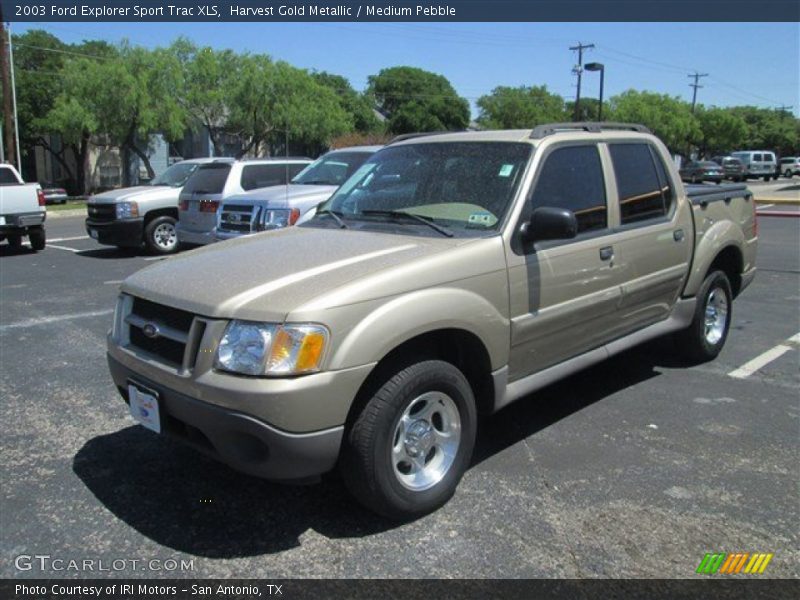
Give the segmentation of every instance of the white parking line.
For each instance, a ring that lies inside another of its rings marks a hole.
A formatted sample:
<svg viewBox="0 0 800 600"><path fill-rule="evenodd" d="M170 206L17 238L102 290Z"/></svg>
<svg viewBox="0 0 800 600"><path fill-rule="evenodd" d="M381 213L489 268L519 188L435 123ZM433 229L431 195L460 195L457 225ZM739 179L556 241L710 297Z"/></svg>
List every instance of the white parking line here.
<svg viewBox="0 0 800 600"><path fill-rule="evenodd" d="M89 236L75 236L73 237L68 237L48 239L47 242L60 242L80 240L86 239L90 239Z"/></svg>
<svg viewBox="0 0 800 600"><path fill-rule="evenodd" d="M56 245L54 244L48 243L46 247L48 248L52 248L56 249L69 251L75 253L80 252L80 250L74 248L63 246Z"/></svg>
<svg viewBox="0 0 800 600"><path fill-rule="evenodd" d="M794 345L800 344L800 332L787 340L784 344L779 344L746 363L737 369L727 374L731 377L741 379L745 379L771 362L777 359L786 353L792 350Z"/></svg>
<svg viewBox="0 0 800 600"><path fill-rule="evenodd" d="M770 208L776 205L772 204L767 204L765 205L758 205L757 210L762 210Z"/></svg>
<svg viewBox="0 0 800 600"><path fill-rule="evenodd" d="M103 310L68 314L55 316L41 317L28 319L5 325L0 325L0 333L10 330L25 328L53 323L63 321L92 317L107 315L114 313L114 309L105 309Z"/></svg>

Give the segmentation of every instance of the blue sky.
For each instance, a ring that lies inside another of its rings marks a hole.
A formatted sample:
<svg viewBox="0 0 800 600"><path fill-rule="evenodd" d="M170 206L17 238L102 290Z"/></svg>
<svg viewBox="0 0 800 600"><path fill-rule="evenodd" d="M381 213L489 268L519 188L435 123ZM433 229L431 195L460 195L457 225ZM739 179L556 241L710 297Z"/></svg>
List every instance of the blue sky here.
<svg viewBox="0 0 800 600"><path fill-rule="evenodd" d="M606 65L605 98L633 87L692 99L687 74L695 70L709 74L698 93L698 103L721 106L748 104L764 107L792 106L794 114L800 114L800 23L310 23L183 23L178 27L172 23L71 23L33 24L17 23L12 27L15 34L32 27L44 28L68 43L97 38L116 43L127 37L132 43L152 47L169 44L180 33L199 44L269 55L303 68L329 71L347 77L356 89L364 89L368 76L390 66L411 65L445 75L461 95L469 99L476 117L475 99L499 85L544 85L568 99L575 95L575 78L570 72L578 57L567 48L579 42L596 44L596 49L585 53L584 62L596 61ZM599 86L599 73L585 73L582 96L597 97Z"/></svg>

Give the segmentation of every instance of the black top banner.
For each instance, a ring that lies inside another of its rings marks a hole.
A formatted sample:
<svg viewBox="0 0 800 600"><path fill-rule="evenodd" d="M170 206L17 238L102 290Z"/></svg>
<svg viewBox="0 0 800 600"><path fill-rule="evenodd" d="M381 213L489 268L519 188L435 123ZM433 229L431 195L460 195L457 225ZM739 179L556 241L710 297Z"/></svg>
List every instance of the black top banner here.
<svg viewBox="0 0 800 600"><path fill-rule="evenodd" d="M791 22L800 20L800 2L796 0L469 0L370 2L338 1L301 2L260 0L215 0L192 2L181 0L143 0L139 1L89 0L47 0L40 2L28 0L0 0L2 20L14 22L108 22L115 21L138 22L464 22L545 22L549 21L600 22L636 21L731 22Z"/></svg>

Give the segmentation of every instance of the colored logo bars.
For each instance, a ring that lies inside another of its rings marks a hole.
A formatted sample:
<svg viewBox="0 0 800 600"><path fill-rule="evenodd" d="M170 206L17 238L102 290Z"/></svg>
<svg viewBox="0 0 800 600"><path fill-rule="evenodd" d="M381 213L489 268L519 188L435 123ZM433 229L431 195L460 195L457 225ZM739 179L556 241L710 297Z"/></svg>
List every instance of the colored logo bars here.
<svg viewBox="0 0 800 600"><path fill-rule="evenodd" d="M706 553L703 559L697 569L695 573L712 574L737 574L741 573L750 574L759 574L763 573L774 555L773 553L748 553Z"/></svg>

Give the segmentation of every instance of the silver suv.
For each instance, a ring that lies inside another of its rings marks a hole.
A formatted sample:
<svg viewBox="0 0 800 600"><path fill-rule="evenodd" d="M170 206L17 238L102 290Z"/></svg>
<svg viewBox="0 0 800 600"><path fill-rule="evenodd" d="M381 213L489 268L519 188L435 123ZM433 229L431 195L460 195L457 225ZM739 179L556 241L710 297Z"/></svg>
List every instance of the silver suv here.
<svg viewBox="0 0 800 600"><path fill-rule="evenodd" d="M261 231L277 229L305 221L312 216L317 205L330 197L346 179L356 172L381 146L359 146L330 151L309 165L287 185L281 185L232 196L224 201L218 212L217 240L229 239Z"/></svg>
<svg viewBox="0 0 800 600"><path fill-rule="evenodd" d="M181 243L196 245L204 245L215 241L215 232L217 221L217 210L222 201L232 195L255 189L285 184L312 162L309 158L300 157L266 158L222 161L202 166L195 171L186 183L180 195L178 212L179 220L177 227L178 238Z"/></svg>

